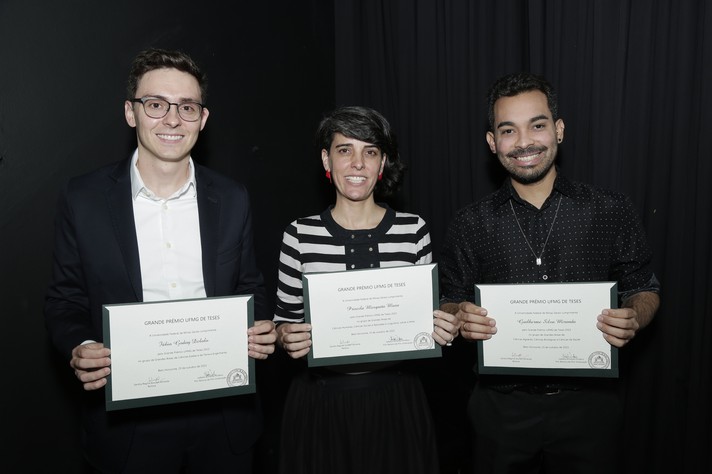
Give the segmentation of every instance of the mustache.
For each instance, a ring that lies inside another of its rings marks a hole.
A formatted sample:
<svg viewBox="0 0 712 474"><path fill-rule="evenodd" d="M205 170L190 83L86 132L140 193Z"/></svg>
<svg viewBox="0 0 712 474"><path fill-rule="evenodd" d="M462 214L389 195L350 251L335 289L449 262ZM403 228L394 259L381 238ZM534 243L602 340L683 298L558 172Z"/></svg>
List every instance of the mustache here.
<svg viewBox="0 0 712 474"><path fill-rule="evenodd" d="M530 146L526 148L514 150L507 154L506 156L510 158L517 158L528 155L541 153L549 149L545 146Z"/></svg>

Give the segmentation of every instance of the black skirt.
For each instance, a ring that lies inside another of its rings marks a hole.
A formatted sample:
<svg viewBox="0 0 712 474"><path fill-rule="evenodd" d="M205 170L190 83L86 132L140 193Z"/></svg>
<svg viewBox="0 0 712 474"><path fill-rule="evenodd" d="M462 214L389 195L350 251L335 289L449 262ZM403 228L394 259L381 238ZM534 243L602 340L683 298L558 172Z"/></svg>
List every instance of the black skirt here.
<svg viewBox="0 0 712 474"><path fill-rule="evenodd" d="M324 369L311 369L293 379L286 399L283 416L280 449L280 473L287 474L375 474L381 473L435 474L439 472L435 434L429 406L420 380L413 374L391 369L356 375L334 373Z"/></svg>

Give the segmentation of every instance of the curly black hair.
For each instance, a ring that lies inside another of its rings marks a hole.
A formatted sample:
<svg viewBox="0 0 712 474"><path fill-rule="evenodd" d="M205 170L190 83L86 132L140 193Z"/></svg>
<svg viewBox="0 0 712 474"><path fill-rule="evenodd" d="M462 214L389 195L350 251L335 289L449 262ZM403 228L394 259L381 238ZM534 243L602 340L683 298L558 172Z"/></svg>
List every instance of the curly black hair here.
<svg viewBox="0 0 712 474"><path fill-rule="evenodd" d="M487 95L488 109L488 115L490 131L494 131L494 106L496 101L502 97L512 97L522 93L537 90L541 92L546 96L548 105L555 123L558 118L558 102L557 95L551 84L544 77L528 72L519 72L502 76L493 83Z"/></svg>

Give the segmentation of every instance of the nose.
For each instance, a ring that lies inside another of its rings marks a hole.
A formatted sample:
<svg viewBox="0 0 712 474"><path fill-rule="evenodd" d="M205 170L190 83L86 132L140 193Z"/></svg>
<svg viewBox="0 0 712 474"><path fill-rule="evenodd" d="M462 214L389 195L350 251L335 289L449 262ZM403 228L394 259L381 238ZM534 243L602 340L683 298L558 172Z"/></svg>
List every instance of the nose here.
<svg viewBox="0 0 712 474"><path fill-rule="evenodd" d="M531 145L532 145L534 141L527 130L520 130L517 135L517 139L515 145L520 148L526 148Z"/></svg>
<svg viewBox="0 0 712 474"><path fill-rule="evenodd" d="M180 116L178 112L178 104L169 103L167 112L163 119L165 123L173 125L177 125L181 120Z"/></svg>
<svg viewBox="0 0 712 474"><path fill-rule="evenodd" d="M365 166L365 161L361 153L355 153L353 156L352 161L352 165L355 169L360 170L364 168Z"/></svg>

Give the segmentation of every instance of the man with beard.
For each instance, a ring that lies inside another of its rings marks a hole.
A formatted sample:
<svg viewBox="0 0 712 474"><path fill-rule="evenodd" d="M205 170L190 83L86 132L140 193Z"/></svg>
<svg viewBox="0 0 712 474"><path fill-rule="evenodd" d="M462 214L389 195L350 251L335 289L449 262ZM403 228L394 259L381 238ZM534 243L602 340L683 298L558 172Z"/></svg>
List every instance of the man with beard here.
<svg viewBox="0 0 712 474"><path fill-rule="evenodd" d="M530 73L516 73L497 79L488 93L489 125L485 140L509 175L501 189L458 211L449 228L439 264L442 294L441 309L457 315L461 323L460 334L469 341L487 340L497 336L496 315L475 304L475 284L517 284L616 281L618 292L618 309L604 309L590 317L610 345L621 348L651 321L659 305L659 284L651 268L651 251L638 215L627 196L565 179L555 165L557 150L564 137L564 121L558 117L556 93L546 80ZM468 416L473 427L475 468L477 473L590 473L615 472L617 467L622 398L617 378L479 374L468 404Z"/></svg>

